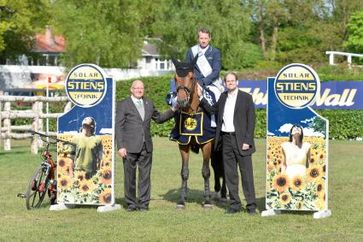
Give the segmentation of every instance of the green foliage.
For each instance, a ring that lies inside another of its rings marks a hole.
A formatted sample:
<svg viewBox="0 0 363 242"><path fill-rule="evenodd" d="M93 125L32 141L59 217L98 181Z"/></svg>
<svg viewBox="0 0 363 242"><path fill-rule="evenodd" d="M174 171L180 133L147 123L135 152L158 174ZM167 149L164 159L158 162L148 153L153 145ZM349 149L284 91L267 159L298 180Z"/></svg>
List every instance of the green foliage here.
<svg viewBox="0 0 363 242"><path fill-rule="evenodd" d="M363 53L363 11L358 11L360 12L355 12L351 17L348 25L347 26L348 35L348 39L344 44L348 49L357 53Z"/></svg>
<svg viewBox="0 0 363 242"><path fill-rule="evenodd" d="M349 139L354 139L358 137L363 137L363 110L318 110L318 113L329 120L329 139L340 139L344 140Z"/></svg>
<svg viewBox="0 0 363 242"><path fill-rule="evenodd" d="M256 109L256 118L255 133L255 137L258 138L265 138L266 136L266 109Z"/></svg>
<svg viewBox="0 0 363 242"><path fill-rule="evenodd" d="M95 63L103 67L127 67L136 61L140 56L143 43L144 33L143 28L148 28L142 25L146 24L150 15L143 16L145 8L149 7L149 3L142 1L135 1L131 0L121 1L117 0L101 1L85 0L81 1L77 0L59 0L54 2L53 9L54 17L53 24L60 33L66 37L67 41L67 51L64 57L64 63L68 66L72 66L79 63ZM146 23L143 22L146 18Z"/></svg>
<svg viewBox="0 0 363 242"><path fill-rule="evenodd" d="M353 68L349 69L346 64L341 64L343 65L335 65L333 66L329 65L325 65L321 66L316 69L318 73L319 77L321 81L338 80L346 81L351 80L353 80L362 81L363 77L363 69L361 68Z"/></svg>
<svg viewBox="0 0 363 242"><path fill-rule="evenodd" d="M223 69L238 69L253 66L257 60L262 59L261 53L257 45L248 41L251 24L246 11L238 1L225 0L221 1L208 0L204 1L183 1L174 0L165 2L164 1L162 14L156 16L156 20L153 25L154 35L162 37L163 43L161 49L165 55L178 57L184 59L189 48L197 43L197 30L201 27L207 27L211 31L212 45L222 50L222 63Z"/></svg>
<svg viewBox="0 0 363 242"><path fill-rule="evenodd" d="M159 0L152 1L132 0L121 1L117 0L100 1L88 0L26 0L20 1L2 0L0 4L0 62L4 63L7 58L14 59L21 54L29 55L33 45L34 35L42 31L46 25L52 25L56 33L66 37L66 52L62 58L63 64L69 67L81 63L95 63L103 67L119 67L126 68L132 66L140 56L145 37L160 38L160 51L164 57L176 56L180 59L184 59L188 48L197 43L197 28L208 27L212 33L212 45L220 49L222 54L222 70L240 70L244 68L259 68L260 62L269 61L285 64L295 62L300 62L311 65L320 64L327 61L325 50L336 50L362 52L362 7L361 0L314 1L246 0L239 1L233 0L207 0L203 1L197 0L187 1L173 0L169 1Z"/></svg>
<svg viewBox="0 0 363 242"><path fill-rule="evenodd" d="M0 62L4 63L6 58L12 59L16 59L17 56L23 54L28 54L32 48L33 39L36 33L42 30L48 21L49 17L49 1L45 0L24 0L20 1L6 0L0 0Z"/></svg>

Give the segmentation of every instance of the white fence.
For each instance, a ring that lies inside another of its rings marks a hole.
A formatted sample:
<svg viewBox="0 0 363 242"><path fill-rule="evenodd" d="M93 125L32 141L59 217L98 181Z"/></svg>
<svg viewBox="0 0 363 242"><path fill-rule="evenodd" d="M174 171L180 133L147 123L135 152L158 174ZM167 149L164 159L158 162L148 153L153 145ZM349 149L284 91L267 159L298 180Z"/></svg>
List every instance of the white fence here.
<svg viewBox="0 0 363 242"><path fill-rule="evenodd" d="M335 56L346 56L347 60L348 66L350 69L352 66L352 57L354 57L363 58L363 54L350 53L346 52L332 51L326 51L326 54L329 55L329 64L331 65L335 65Z"/></svg>
<svg viewBox="0 0 363 242"><path fill-rule="evenodd" d="M31 152L35 154L37 153L39 148L42 144L38 138L34 138L30 131L31 130L39 132L43 132L43 119L56 118L64 113L44 113L44 103L53 102L69 102L65 104L64 112L70 110L71 104L66 97L47 97L35 96L31 97L27 96L0 96L0 140L4 142L4 150L11 150L11 139L21 139L32 138L31 147ZM22 102L31 103L31 109L25 110L11 110L11 103L15 102ZM20 126L11 125L11 121L17 119L32 119L32 125L18 125ZM46 134L50 135L55 136L57 132L49 132Z"/></svg>
<svg viewBox="0 0 363 242"><path fill-rule="evenodd" d="M0 65L0 90L3 90L15 88L35 88L35 82L38 80L42 80L45 84L51 77L51 84L56 83L64 85L64 81L58 81L63 80L66 76L67 72L64 67L54 66L34 66L4 65ZM108 76L112 77L116 81L120 80L124 80L134 78L140 78L148 76L158 76L166 74L171 72L170 68L165 70L143 69L130 69L108 68L104 68L104 70Z"/></svg>

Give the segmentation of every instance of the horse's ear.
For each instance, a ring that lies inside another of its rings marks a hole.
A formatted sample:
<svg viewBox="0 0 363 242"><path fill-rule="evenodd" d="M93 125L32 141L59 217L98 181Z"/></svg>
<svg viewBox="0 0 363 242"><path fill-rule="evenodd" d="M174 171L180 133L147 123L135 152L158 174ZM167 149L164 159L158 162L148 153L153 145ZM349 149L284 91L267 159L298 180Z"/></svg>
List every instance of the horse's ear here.
<svg viewBox="0 0 363 242"><path fill-rule="evenodd" d="M179 62L175 57L173 57L171 58L173 63L176 69L177 65L178 67Z"/></svg>

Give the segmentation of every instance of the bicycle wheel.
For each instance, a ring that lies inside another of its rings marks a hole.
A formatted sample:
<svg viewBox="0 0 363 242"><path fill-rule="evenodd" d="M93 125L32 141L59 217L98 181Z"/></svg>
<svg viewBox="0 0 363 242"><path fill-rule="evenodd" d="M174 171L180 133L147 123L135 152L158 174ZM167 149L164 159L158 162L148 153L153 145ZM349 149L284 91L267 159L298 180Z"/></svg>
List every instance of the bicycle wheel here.
<svg viewBox="0 0 363 242"><path fill-rule="evenodd" d="M41 167L39 167L35 172L28 185L28 187L25 195L26 199L26 207L28 210L40 207L42 203L47 192L48 187L49 183L49 179L47 176L46 171Z"/></svg>

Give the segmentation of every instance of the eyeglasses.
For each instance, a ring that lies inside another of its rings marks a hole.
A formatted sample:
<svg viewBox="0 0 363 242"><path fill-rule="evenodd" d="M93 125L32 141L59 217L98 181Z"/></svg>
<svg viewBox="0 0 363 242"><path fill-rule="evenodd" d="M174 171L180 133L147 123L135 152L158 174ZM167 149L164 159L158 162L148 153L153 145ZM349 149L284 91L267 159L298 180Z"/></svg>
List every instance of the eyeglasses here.
<svg viewBox="0 0 363 242"><path fill-rule="evenodd" d="M226 83L232 83L236 82L236 80L225 80Z"/></svg>

